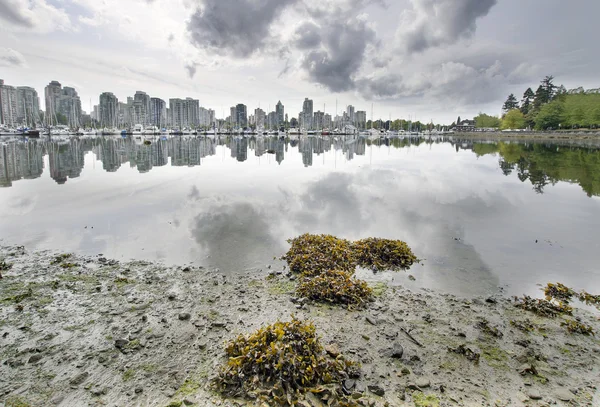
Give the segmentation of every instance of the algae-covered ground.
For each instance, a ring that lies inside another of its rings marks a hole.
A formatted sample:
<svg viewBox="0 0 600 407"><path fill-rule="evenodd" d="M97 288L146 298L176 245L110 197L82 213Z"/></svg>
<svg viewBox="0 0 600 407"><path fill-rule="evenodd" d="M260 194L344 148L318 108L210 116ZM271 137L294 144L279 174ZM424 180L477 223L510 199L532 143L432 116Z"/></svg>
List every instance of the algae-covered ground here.
<svg viewBox="0 0 600 407"><path fill-rule="evenodd" d="M598 315L576 307L573 317L544 318L514 306L513 300L499 296L491 298L461 298L427 290L411 291L401 287L387 287L382 283L373 286L376 300L359 310L295 299L296 276L287 273L284 262L274 261L262 270L222 271L205 269L191 265L171 266L137 261L122 263L101 257L64 256L51 252L29 252L21 247L0 247L0 259L8 265L0 272L0 406L229 406L262 405L263 401L225 399L209 385L226 361L224 347L226 342L278 321L290 321L292 317L312 321L325 349L334 350L361 364L361 376L342 385L360 406L600 406L600 337L570 333L561 323L576 317L600 335ZM308 397L306 406L326 405L316 397Z"/></svg>

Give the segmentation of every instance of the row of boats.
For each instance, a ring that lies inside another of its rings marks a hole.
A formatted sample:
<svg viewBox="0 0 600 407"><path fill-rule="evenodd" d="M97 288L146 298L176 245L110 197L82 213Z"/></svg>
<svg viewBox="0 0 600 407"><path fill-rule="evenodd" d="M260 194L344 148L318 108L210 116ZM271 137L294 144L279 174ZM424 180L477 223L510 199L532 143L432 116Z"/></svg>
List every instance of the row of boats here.
<svg viewBox="0 0 600 407"><path fill-rule="evenodd" d="M452 132L434 130L421 132L399 130L401 131L372 129L360 131L355 128L351 128L328 130L318 130L292 129L284 130L242 129L211 129L207 130L187 128L181 129L161 129L156 126L149 126L135 125L134 127L126 129L109 128L97 129L71 129L66 126L57 126L49 128L37 129L20 128L16 129L0 128L0 135L23 135L31 137L37 137L41 135L62 136L87 136L118 135L139 137L143 136L174 135L230 135L253 136L259 135L272 136L303 135L357 135L372 138L406 136L413 135L444 135Z"/></svg>

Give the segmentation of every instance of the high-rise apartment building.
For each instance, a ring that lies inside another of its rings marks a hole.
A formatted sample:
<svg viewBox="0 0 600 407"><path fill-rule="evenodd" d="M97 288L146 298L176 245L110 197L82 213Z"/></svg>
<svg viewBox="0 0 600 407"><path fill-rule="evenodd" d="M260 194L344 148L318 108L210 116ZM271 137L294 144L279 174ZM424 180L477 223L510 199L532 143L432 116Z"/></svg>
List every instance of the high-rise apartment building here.
<svg viewBox="0 0 600 407"><path fill-rule="evenodd" d="M265 112L260 108L256 108L254 112L255 122L256 127L260 129L264 129L266 124L265 120L266 120Z"/></svg>
<svg viewBox="0 0 600 407"><path fill-rule="evenodd" d="M285 119L284 106L281 102L280 100L276 105L276 110L275 110L277 118L277 126L281 126L285 123Z"/></svg>
<svg viewBox="0 0 600 407"><path fill-rule="evenodd" d="M151 124L160 128L166 127L167 123L166 112L167 109L165 101L159 98L154 98L154 97L150 99L150 124Z"/></svg>
<svg viewBox="0 0 600 407"><path fill-rule="evenodd" d="M104 92L99 96L98 120L101 127L112 128L118 126L119 103L117 97L113 93L109 92Z"/></svg>
<svg viewBox="0 0 600 407"><path fill-rule="evenodd" d="M355 107L351 105L348 105L346 111L347 117L349 122L354 125L355 121Z"/></svg>
<svg viewBox="0 0 600 407"><path fill-rule="evenodd" d="M306 98L303 104L303 108L300 119L301 125L304 128L308 130L313 128L313 119L314 121L313 112L313 100Z"/></svg>
<svg viewBox="0 0 600 407"><path fill-rule="evenodd" d="M5 85L3 80L0 80L0 124L8 126L16 126L18 122L17 121L17 90L13 86Z"/></svg>
<svg viewBox="0 0 600 407"><path fill-rule="evenodd" d="M136 91L136 92L133 98L133 119L135 122L135 124L141 124L145 126L151 124L150 100L150 96L146 93L142 91Z"/></svg>
<svg viewBox="0 0 600 407"><path fill-rule="evenodd" d="M39 113L40 110L39 105L39 98L37 92L34 88L23 86L17 88L17 118L18 122L29 127L36 127L40 120Z"/></svg>
<svg viewBox="0 0 600 407"><path fill-rule="evenodd" d="M247 113L247 109L246 105L242 104L238 104L235 108L236 112L236 121L237 125L241 128L249 126L248 125Z"/></svg>
<svg viewBox="0 0 600 407"><path fill-rule="evenodd" d="M71 87L64 87L57 81L52 81L45 87L46 119L47 124L58 124L58 115L62 115L66 119L66 123L71 127L79 127L81 120L82 109L81 105L81 101L75 89Z"/></svg>
<svg viewBox="0 0 600 407"><path fill-rule="evenodd" d="M367 115L366 111L357 111L355 114L355 126L360 129L366 129Z"/></svg>

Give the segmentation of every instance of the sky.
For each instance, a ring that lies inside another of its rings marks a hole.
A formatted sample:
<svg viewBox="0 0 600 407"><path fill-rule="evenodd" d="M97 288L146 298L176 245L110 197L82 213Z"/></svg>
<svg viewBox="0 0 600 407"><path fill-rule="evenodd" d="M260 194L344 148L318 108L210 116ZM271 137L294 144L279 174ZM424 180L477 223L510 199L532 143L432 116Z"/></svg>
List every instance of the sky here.
<svg viewBox="0 0 600 407"><path fill-rule="evenodd" d="M76 88L82 99L83 110L89 111L103 91L113 92L122 101L139 90L162 99L192 97L200 100L201 106L214 109L218 118L227 117L230 106L243 102L251 113L256 107L271 111L280 99L291 118L298 115L305 97L314 99L314 109L339 114L350 104L377 119L399 118L449 124L458 117L472 117L481 112L498 115L509 93L514 93L518 100L529 86L535 90L545 75L553 75L556 83L571 87L600 88L598 47L600 4L597 0L359 0L0 0L0 78L10 85L36 87L43 106L43 89L52 79Z"/></svg>

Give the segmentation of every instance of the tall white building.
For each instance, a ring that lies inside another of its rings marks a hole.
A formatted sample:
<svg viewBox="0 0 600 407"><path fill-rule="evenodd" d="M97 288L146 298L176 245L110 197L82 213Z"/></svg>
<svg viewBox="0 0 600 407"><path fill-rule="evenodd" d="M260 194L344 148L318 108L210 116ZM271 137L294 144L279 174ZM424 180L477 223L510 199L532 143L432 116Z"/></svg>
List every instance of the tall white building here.
<svg viewBox="0 0 600 407"><path fill-rule="evenodd" d="M166 102L159 98L150 98L150 124L162 128L166 127L167 123L166 110L167 112Z"/></svg>
<svg viewBox="0 0 600 407"><path fill-rule="evenodd" d="M19 123L32 127L36 126L40 122L39 111L40 111L39 104L39 98L37 92L34 88L23 86L17 88L17 114Z"/></svg>
<svg viewBox="0 0 600 407"><path fill-rule="evenodd" d="M109 92L105 92L100 95L99 100L99 106L98 110L99 122L101 127L112 128L118 126L119 112L119 103L117 97L113 93Z"/></svg>
<svg viewBox="0 0 600 407"><path fill-rule="evenodd" d="M151 121L150 106L150 96L142 91L136 91L136 92L133 98L133 119L135 122L135 124L149 125Z"/></svg>
<svg viewBox="0 0 600 407"><path fill-rule="evenodd" d="M0 79L0 124L7 126L17 126L17 90L13 86L5 85L3 80Z"/></svg>

